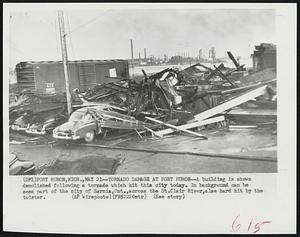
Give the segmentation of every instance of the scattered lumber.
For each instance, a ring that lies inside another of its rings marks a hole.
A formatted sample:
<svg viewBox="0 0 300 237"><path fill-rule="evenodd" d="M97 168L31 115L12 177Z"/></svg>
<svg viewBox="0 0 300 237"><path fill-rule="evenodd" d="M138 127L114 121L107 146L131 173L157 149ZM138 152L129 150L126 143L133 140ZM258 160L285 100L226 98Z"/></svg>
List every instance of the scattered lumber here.
<svg viewBox="0 0 300 237"><path fill-rule="evenodd" d="M253 99L259 96L264 94L266 90L267 85L265 85L250 91L242 95L232 99L224 103L207 110L198 114L194 116L198 121L206 119L223 112L234 107Z"/></svg>
<svg viewBox="0 0 300 237"><path fill-rule="evenodd" d="M219 68L214 65L215 70L217 70L219 74L219 75L222 79L227 81L231 86L233 88L237 88L237 86L228 79L222 72Z"/></svg>
<svg viewBox="0 0 300 237"><path fill-rule="evenodd" d="M21 141L17 141L13 140L8 142L10 143L8 144L12 144L16 145L21 144L25 144L25 142Z"/></svg>
<svg viewBox="0 0 300 237"><path fill-rule="evenodd" d="M212 78L216 76L218 72L216 67L214 70L210 70L209 69L210 73L205 79L207 81L208 81ZM225 65L221 64L218 66L218 69L224 66Z"/></svg>
<svg viewBox="0 0 300 237"><path fill-rule="evenodd" d="M257 126L255 125L229 125L229 129L246 129L257 128Z"/></svg>
<svg viewBox="0 0 300 237"><path fill-rule="evenodd" d="M219 122L224 120L224 116L221 116L210 119L206 119L208 118L225 111L250 100L261 95L265 92L267 86L265 85L250 91L238 97L232 99L222 104L207 110L199 114L194 116L198 121L193 123L182 125L175 128L179 129L186 129L193 128L201 126L212 123ZM174 129L166 129L164 130L158 131L157 134L162 135L168 134L174 132Z"/></svg>
<svg viewBox="0 0 300 237"><path fill-rule="evenodd" d="M240 92L246 90L253 89L258 87L261 86L261 83L257 83L249 85L236 88L224 90L220 91L220 94L224 95L233 93Z"/></svg>
<svg viewBox="0 0 300 237"><path fill-rule="evenodd" d="M137 129L134 129L137 134L138 134L141 139L143 139L143 138L140 133L139 133Z"/></svg>
<svg viewBox="0 0 300 237"><path fill-rule="evenodd" d="M239 64L233 55L230 51L227 51L227 54L229 57L233 62L236 68L236 69L241 70L245 70L244 66L246 66L244 64L242 65Z"/></svg>
<svg viewBox="0 0 300 237"><path fill-rule="evenodd" d="M207 139L207 137L201 134L187 130L187 129L182 128L166 123L163 122L156 119L155 119L148 117L144 117L149 120L157 123L162 124L173 129L187 133L194 135L198 137L201 137Z"/></svg>
<svg viewBox="0 0 300 237"><path fill-rule="evenodd" d="M230 51L227 51L227 53L229 57L233 62L236 68L239 68L240 66L238 62L236 60L233 55Z"/></svg>
<svg viewBox="0 0 300 237"><path fill-rule="evenodd" d="M144 127L145 129L150 132L154 135L158 136L158 137L162 138L163 136L158 134L158 133L149 128L145 126Z"/></svg>
<svg viewBox="0 0 300 237"><path fill-rule="evenodd" d="M191 123L179 126L176 127L182 129L187 129L194 128L205 125L218 122L224 121L225 117L223 116L219 116L217 117L216 117L204 120ZM174 132L175 130L171 128L155 132L160 135L164 135L169 134Z"/></svg>

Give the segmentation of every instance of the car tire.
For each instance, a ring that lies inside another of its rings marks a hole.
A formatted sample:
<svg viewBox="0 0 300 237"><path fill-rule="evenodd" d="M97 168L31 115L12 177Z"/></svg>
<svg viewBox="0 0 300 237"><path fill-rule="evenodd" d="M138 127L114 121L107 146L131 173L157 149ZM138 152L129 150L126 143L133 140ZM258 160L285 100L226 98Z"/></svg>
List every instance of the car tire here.
<svg viewBox="0 0 300 237"><path fill-rule="evenodd" d="M92 142L94 140L95 136L95 132L94 131L90 131L86 133L84 137L84 140L88 143Z"/></svg>

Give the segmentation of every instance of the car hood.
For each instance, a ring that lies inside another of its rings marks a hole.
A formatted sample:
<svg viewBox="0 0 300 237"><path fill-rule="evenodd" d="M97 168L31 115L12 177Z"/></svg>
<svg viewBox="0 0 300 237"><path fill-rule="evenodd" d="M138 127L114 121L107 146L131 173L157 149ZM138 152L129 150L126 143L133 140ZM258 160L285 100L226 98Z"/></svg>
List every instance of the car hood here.
<svg viewBox="0 0 300 237"><path fill-rule="evenodd" d="M68 131L73 131L78 129L82 127L83 126L95 123L95 121L80 120L78 121L69 121L57 127L56 127L55 131L65 132Z"/></svg>
<svg viewBox="0 0 300 237"><path fill-rule="evenodd" d="M56 128L57 131L68 131L76 129L77 125L76 127L76 122L67 122L61 125Z"/></svg>
<svg viewBox="0 0 300 237"><path fill-rule="evenodd" d="M59 126L58 126L56 130L59 131L66 131L75 130L82 126L83 125L88 123L85 121L69 121L65 123Z"/></svg>

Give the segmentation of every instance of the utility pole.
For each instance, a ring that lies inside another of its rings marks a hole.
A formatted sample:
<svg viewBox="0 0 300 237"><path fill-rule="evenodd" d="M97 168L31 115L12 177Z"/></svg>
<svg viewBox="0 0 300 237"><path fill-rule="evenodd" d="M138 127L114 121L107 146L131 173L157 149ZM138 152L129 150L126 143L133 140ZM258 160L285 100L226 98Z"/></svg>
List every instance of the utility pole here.
<svg viewBox="0 0 300 237"><path fill-rule="evenodd" d="M68 62L67 50L66 41L66 36L64 28L64 20L63 11L58 11L58 17L60 33L61 45L62 53L62 57L64 70L65 84L66 88L67 106L68 114L70 115L72 112L72 100L71 96L69 79Z"/></svg>
<svg viewBox="0 0 300 237"><path fill-rule="evenodd" d="M132 71L132 77L134 77L134 62L133 47L133 41L134 40L130 39L131 47L131 57Z"/></svg>

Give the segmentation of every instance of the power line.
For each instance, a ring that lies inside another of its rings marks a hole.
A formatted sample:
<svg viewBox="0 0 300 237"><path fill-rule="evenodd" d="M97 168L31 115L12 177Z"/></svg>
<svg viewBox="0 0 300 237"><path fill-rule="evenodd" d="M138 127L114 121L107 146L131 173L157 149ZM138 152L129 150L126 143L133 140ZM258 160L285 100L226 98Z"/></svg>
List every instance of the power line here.
<svg viewBox="0 0 300 237"><path fill-rule="evenodd" d="M81 25L80 25L72 30L72 31L69 32L69 34L73 33L79 29L97 20L102 17L111 10L107 10L107 11L103 13L103 14L92 19Z"/></svg>

